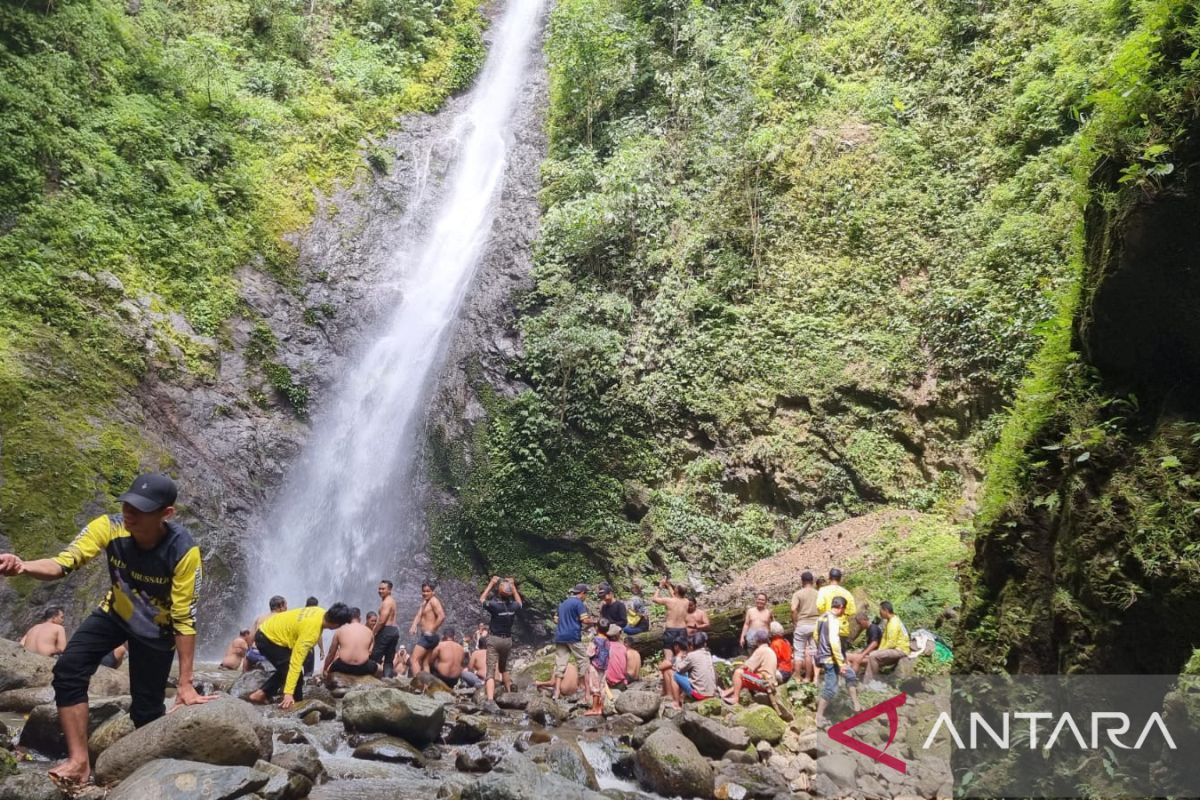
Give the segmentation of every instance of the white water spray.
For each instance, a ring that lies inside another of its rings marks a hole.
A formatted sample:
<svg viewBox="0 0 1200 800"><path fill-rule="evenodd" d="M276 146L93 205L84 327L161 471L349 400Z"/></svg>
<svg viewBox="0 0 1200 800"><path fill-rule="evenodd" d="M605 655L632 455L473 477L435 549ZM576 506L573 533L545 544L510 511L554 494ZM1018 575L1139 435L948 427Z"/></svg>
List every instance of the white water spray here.
<svg viewBox="0 0 1200 800"><path fill-rule="evenodd" d="M514 112L545 0L509 0L479 79L450 134L456 155L447 175L443 199L426 237L415 249L401 248L390 265L403 284L402 300L358 361L340 379L336 395L316 422L310 440L292 469L255 546L257 550L249 567L248 618L265 610L268 596L282 594L294 608L311 593L327 604L333 600L362 601L371 597L376 581L413 560L415 527L421 519L415 496L415 464L426 403L459 308L488 240L508 161Z"/></svg>

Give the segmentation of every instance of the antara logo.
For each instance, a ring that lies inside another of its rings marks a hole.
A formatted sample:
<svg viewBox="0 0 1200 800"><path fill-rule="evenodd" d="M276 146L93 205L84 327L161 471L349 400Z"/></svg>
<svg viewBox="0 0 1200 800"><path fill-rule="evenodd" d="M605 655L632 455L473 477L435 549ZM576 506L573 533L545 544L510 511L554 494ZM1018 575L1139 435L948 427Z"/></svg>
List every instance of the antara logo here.
<svg viewBox="0 0 1200 800"><path fill-rule="evenodd" d="M835 741L846 746L903 774L907 771L905 762L884 752L897 736L899 719L897 709L906 703L907 695L902 693L897 696L876 705L852 716L843 721L831 726L828 731L830 737ZM883 749L876 748L860 740L848 736L847 732L858 726L886 713L889 726L889 737Z"/></svg>

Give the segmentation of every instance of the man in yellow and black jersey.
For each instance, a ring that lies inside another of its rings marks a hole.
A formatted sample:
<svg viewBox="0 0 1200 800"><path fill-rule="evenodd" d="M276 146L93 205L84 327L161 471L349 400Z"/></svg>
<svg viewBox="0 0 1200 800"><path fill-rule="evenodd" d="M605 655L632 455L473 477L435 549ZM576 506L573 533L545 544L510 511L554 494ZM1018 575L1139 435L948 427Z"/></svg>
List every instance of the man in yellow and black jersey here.
<svg viewBox="0 0 1200 800"><path fill-rule="evenodd" d="M352 611L345 603L334 603L327 611L316 604L274 614L262 623L255 636L255 645L262 655L275 666L275 670L262 687L246 697L251 703L266 703L282 689L283 696L279 706L283 709L291 708L295 701L303 699L303 675L304 663L320 639L325 629L336 629L352 621Z"/></svg>
<svg viewBox="0 0 1200 800"><path fill-rule="evenodd" d="M144 474L135 479L129 491L119 497L123 513L101 516L91 521L63 551L54 557L26 562L14 554L0 554L0 576L26 575L44 581L61 579L103 552L112 585L100 605L77 629L54 667L53 687L68 751L67 761L51 770L51 776L65 783L84 783L90 778L87 742L88 716L87 692L90 679L105 656L127 641L131 680L130 718L138 728L162 716L167 681L176 650L180 666L176 705L198 704L212 698L200 696L192 685L196 627L195 614L202 573L200 551L187 529L172 520L178 490L171 479L159 474Z"/></svg>

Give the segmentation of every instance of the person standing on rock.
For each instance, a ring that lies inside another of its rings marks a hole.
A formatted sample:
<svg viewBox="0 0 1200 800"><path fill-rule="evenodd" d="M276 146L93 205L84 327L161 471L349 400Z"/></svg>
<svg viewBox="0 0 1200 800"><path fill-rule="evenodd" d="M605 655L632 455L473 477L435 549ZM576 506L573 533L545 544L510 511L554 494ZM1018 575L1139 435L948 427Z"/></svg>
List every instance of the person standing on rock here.
<svg viewBox="0 0 1200 800"><path fill-rule="evenodd" d="M879 603L880 615L884 621L884 629L881 643L876 651L869 654L867 659L864 680L868 684L876 680L882 667L897 664L911 652L911 647L908 631L896 613L890 600Z"/></svg>
<svg viewBox="0 0 1200 800"><path fill-rule="evenodd" d="M747 648L747 635L752 630L761 630L764 634L768 633L770 624L773 620L773 611L769 606L769 599L765 593L759 592L755 597L755 604L747 608L744 617L744 621L739 641L741 648Z"/></svg>
<svg viewBox="0 0 1200 800"><path fill-rule="evenodd" d="M14 554L0 554L0 576L26 575L44 582L63 578L103 552L112 585L100 605L77 629L53 668L55 699L68 753L67 760L50 771L51 778L64 785L83 784L91 778L88 749L88 686L102 659L119 645L128 642L131 683L130 719L139 728L163 716L166 686L176 651L180 662L175 706L204 703L213 698L200 695L193 686L196 622L195 615L202 575L201 552L186 528L172 520L178 488L170 478L160 474L142 474L119 499L123 512L96 517L81 531L70 545L55 557L26 562Z"/></svg>
<svg viewBox="0 0 1200 800"><path fill-rule="evenodd" d="M381 601L377 618L372 627L375 636L373 649L370 656L371 660L383 666L384 677L392 677L394 673L393 663L401 632L396 625L397 610L395 601L392 595L393 581L384 579L380 581L377 590Z"/></svg>
<svg viewBox="0 0 1200 800"><path fill-rule="evenodd" d="M67 638L64 626L64 613L62 607L52 606L46 610L42 617L42 621L29 628L20 641L21 646L29 652L45 656L57 656L65 650L67 643Z"/></svg>
<svg viewBox="0 0 1200 800"><path fill-rule="evenodd" d="M794 626L793 645L794 674L799 674L802 682L817 683L817 677L814 656L814 644L813 633L820 615L817 604L818 592L814 587L814 577L812 571L804 571L801 576L801 587L792 596L790 606Z"/></svg>
<svg viewBox="0 0 1200 800"><path fill-rule="evenodd" d="M507 692L511 687L508 672L508 662L512 647L513 629L517 613L524 606L515 582L511 577L503 581L494 575L480 597L481 603L490 616L489 633L486 639L485 669L483 674L487 701L494 701L497 680L501 680ZM494 588L497 594L495 598L489 597Z"/></svg>
<svg viewBox="0 0 1200 800"><path fill-rule="evenodd" d="M279 707L286 710L294 705L295 701L303 699L303 676L304 664L326 629L336 630L353 621L349 606L339 602L332 605L327 611L319 606L307 606L274 615L263 623L256 636L256 645L265 658L274 666L275 670L261 687L247 697L250 702L260 704L268 702L282 689L283 695Z"/></svg>
<svg viewBox="0 0 1200 800"><path fill-rule="evenodd" d="M601 601L599 612L600 619L599 623L602 630L606 631L609 625L616 624L623 630L628 624L628 613L625 603L617 599L613 589L608 583L602 583L599 588L599 593Z"/></svg>
<svg viewBox="0 0 1200 800"><path fill-rule="evenodd" d="M698 607L695 597L690 597L688 601L688 612L686 618L686 627L689 638L698 633L704 633L706 636L711 627L711 623L706 611Z"/></svg>
<svg viewBox="0 0 1200 800"><path fill-rule="evenodd" d="M860 710L857 694L857 679L855 673L847 665L840 638L841 617L845 614L848 605L845 597L838 595L830 599L830 610L820 617L814 636L816 640L816 651L815 660L822 673L823 687L818 698L815 719L818 728L824 728L828 723L825 717L825 712L829 704L837 694L839 674L845 672L848 689L856 712Z"/></svg>
<svg viewBox="0 0 1200 800"><path fill-rule="evenodd" d="M842 644L848 643L852 637L851 632L850 622L857 613L856 603L852 593L841 585L843 574L839 568L834 567L829 570L829 582L818 590L817 609L819 614L827 614L831 608L831 602L834 597L842 597L845 601L845 610L840 620L840 637L846 641Z"/></svg>
<svg viewBox="0 0 1200 800"><path fill-rule="evenodd" d="M439 645L441 638L437 633L447 618L441 602L436 596L434 586L427 580L421 587L422 601L410 627L409 634L414 635L420 630L420 635L413 649L411 661L411 670L413 675L423 671L429 671L432 663L432 651Z"/></svg>
<svg viewBox="0 0 1200 800"><path fill-rule="evenodd" d="M687 641L687 616L689 604L686 587L679 585L673 586L667 578L663 578L660 582L658 590L652 598L653 603L665 606L666 611L663 638L664 655L667 662L671 661L675 652L674 645L678 642L686 651ZM665 590L671 590L670 594L660 594Z"/></svg>
<svg viewBox="0 0 1200 800"><path fill-rule="evenodd" d="M332 672L356 676L381 674L383 666L374 659L373 652L375 640L372 629L360 621L360 608L351 608L351 621L334 631L331 644L323 664L322 673L327 679Z"/></svg>
<svg viewBox="0 0 1200 800"><path fill-rule="evenodd" d="M555 636L555 662L552 680L537 683L539 688L553 687L553 699L560 699L563 680L572 657L576 664L578 681L583 682L588 665L587 647L582 641L584 625L592 625L594 621L589 614L585 602L589 587L581 582L573 588L571 593L558 607L557 615L558 619Z"/></svg>

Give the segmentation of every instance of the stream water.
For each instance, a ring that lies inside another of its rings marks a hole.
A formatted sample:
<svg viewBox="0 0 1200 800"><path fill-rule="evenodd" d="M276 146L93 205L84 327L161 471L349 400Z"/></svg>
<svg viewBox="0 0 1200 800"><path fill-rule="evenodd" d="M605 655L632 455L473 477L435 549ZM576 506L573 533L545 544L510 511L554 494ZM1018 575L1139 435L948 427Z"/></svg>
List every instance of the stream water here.
<svg viewBox="0 0 1200 800"><path fill-rule="evenodd" d="M285 480L251 552L245 619L264 611L269 595L282 594L295 606L306 596L370 604L376 580L412 560L422 522L416 468L426 407L459 309L489 240L513 142L512 124L522 87L539 43L544 0L511 0L493 26L493 41L479 79L445 139L429 146L451 154L440 191L421 189L422 202L439 203L413 241L399 243L389 261L390 269L402 288L399 301L339 380L335 392L316 419L310 439ZM421 184L439 181L439 176L426 165Z"/></svg>

